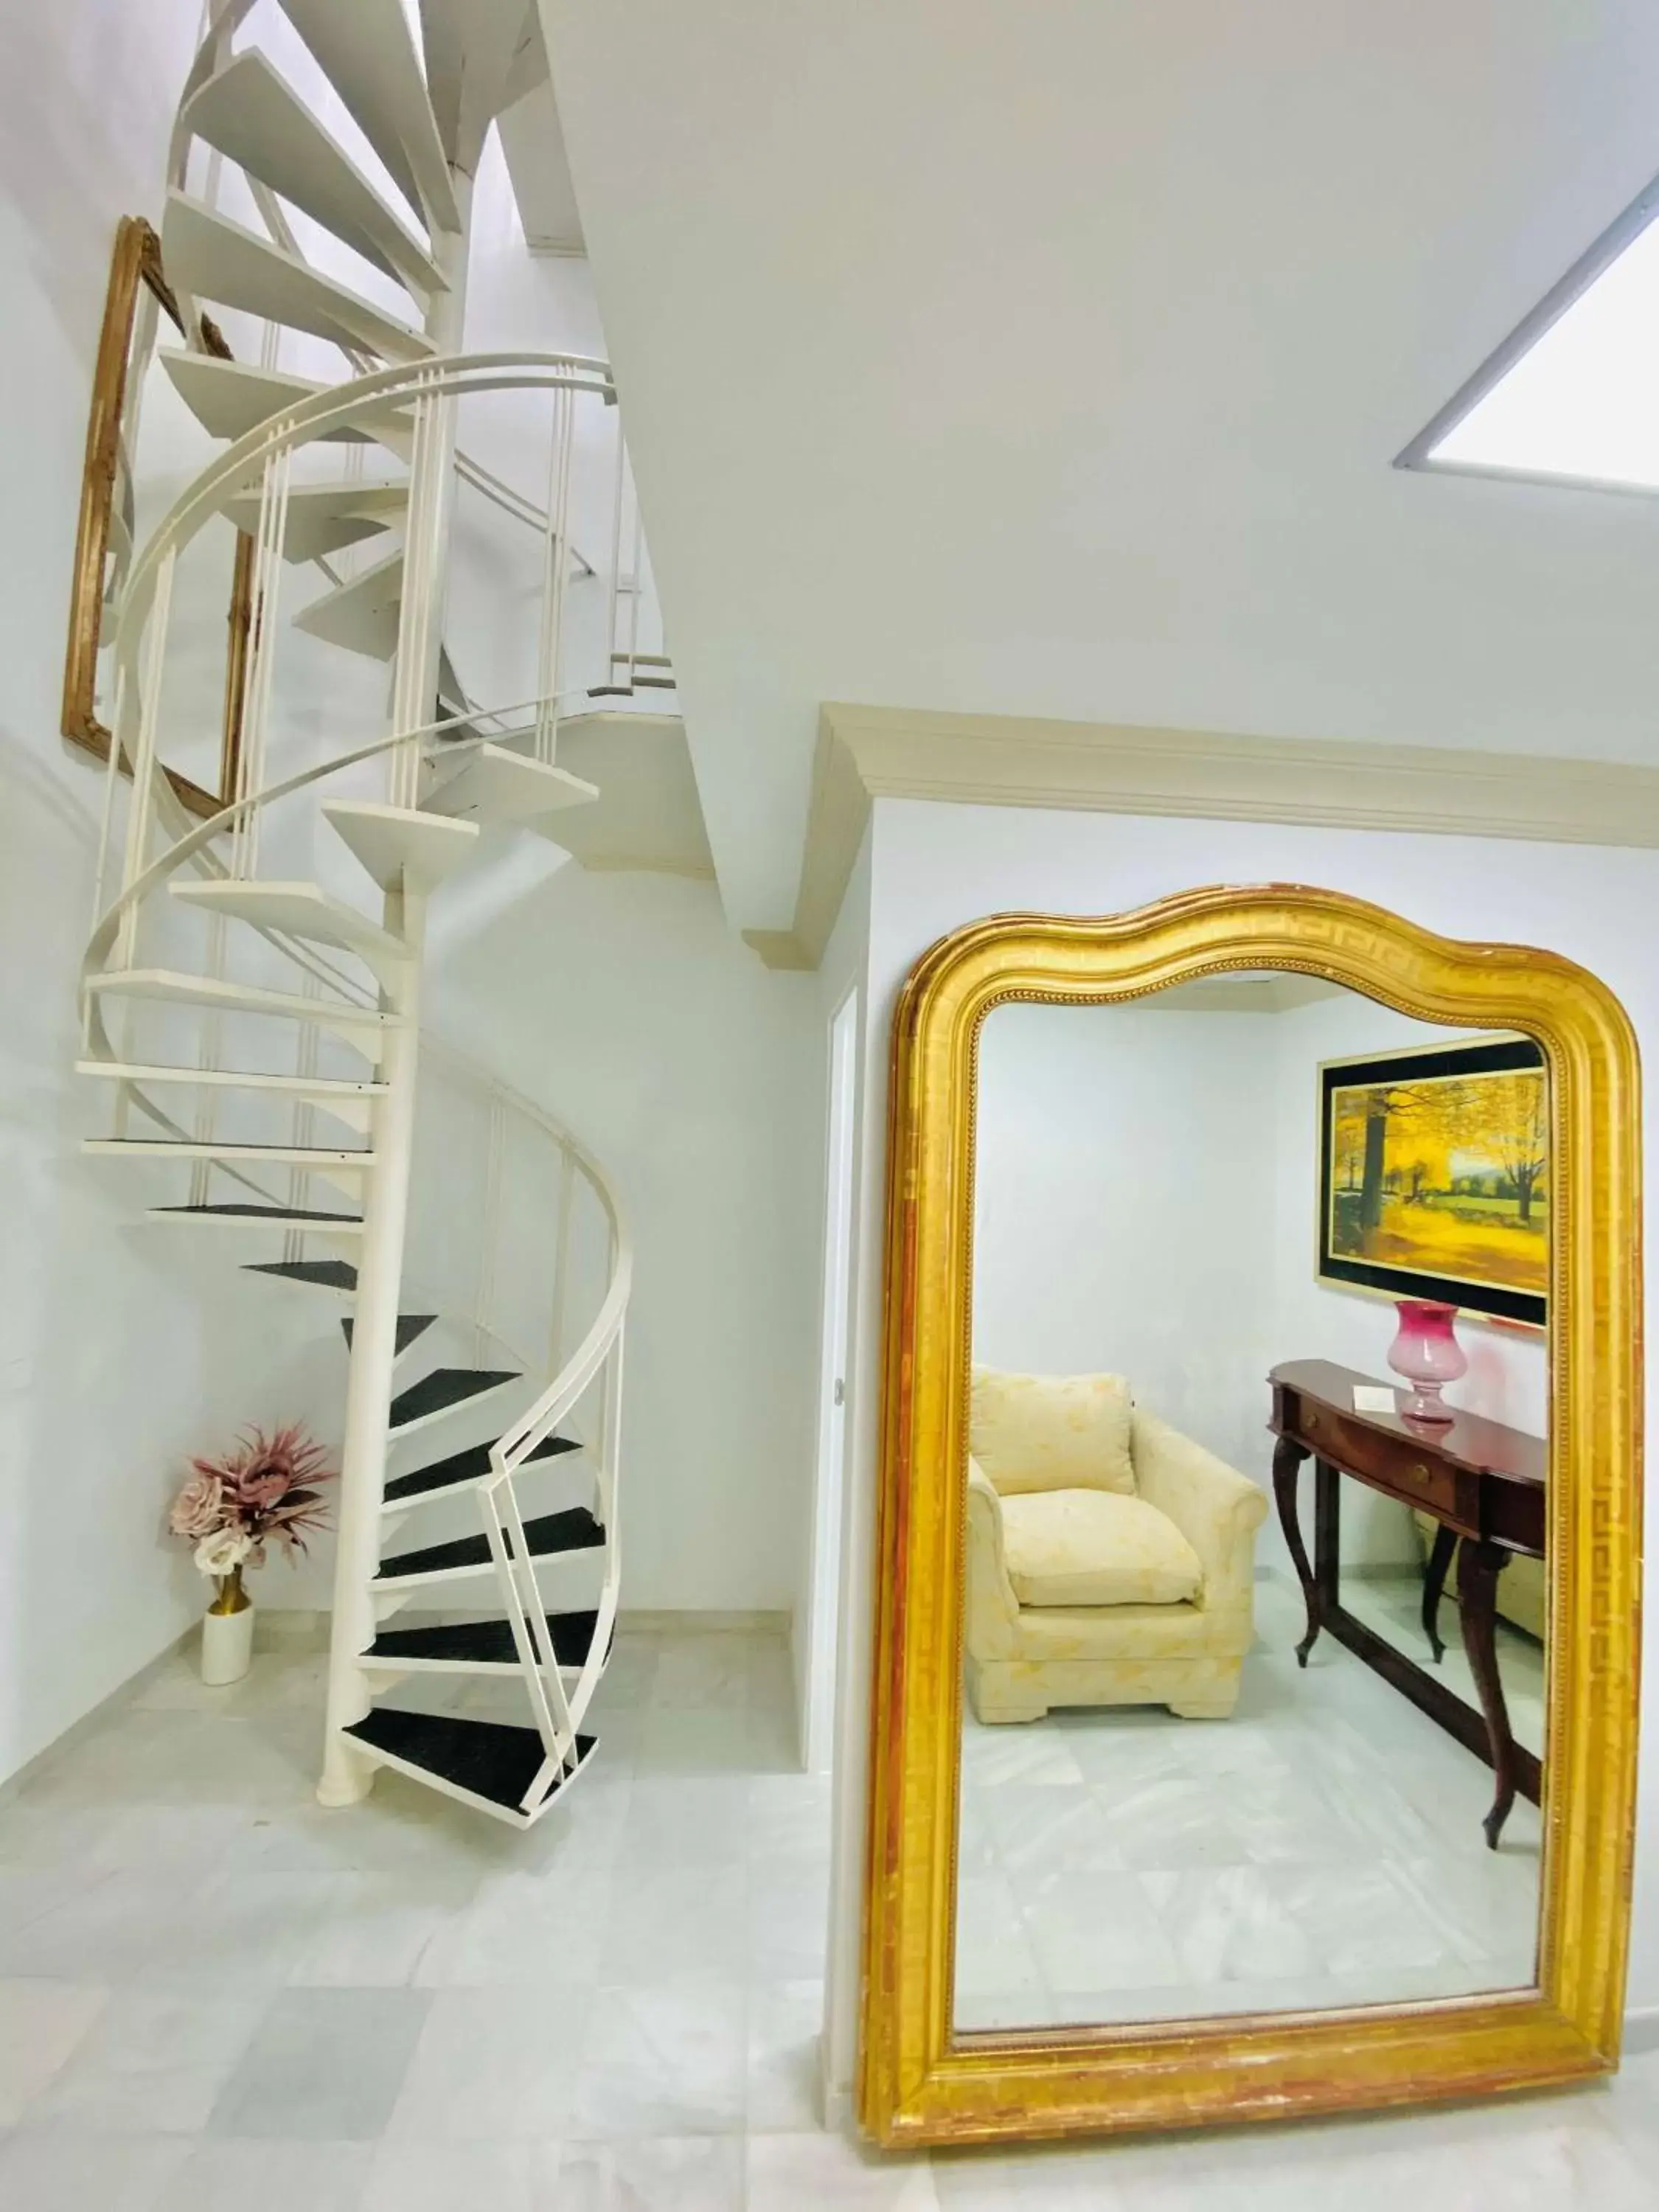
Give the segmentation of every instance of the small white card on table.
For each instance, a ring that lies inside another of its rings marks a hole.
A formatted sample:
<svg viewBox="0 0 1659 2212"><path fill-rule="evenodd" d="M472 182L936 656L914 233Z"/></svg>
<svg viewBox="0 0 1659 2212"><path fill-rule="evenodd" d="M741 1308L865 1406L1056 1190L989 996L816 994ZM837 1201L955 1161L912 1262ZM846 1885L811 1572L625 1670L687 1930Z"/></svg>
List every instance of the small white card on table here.
<svg viewBox="0 0 1659 2212"><path fill-rule="evenodd" d="M1396 1409L1396 1394L1390 1387L1355 1384L1352 1392L1354 1410L1370 1413L1394 1413Z"/></svg>

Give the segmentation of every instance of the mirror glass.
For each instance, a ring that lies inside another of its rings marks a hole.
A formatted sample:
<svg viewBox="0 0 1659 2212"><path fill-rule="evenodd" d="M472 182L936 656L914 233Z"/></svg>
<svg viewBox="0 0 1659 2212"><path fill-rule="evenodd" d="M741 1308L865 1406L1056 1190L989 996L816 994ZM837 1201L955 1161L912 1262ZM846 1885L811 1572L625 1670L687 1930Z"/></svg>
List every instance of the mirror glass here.
<svg viewBox="0 0 1659 2212"><path fill-rule="evenodd" d="M1118 1006L1001 1005L985 1018L978 1052L955 2010L957 2033L1358 2007L1532 1986L1540 1902L1539 1763L1545 1748L1547 1303L1551 1229L1547 1073L1528 1038L1434 1028L1316 977L1267 972L1210 977Z"/></svg>

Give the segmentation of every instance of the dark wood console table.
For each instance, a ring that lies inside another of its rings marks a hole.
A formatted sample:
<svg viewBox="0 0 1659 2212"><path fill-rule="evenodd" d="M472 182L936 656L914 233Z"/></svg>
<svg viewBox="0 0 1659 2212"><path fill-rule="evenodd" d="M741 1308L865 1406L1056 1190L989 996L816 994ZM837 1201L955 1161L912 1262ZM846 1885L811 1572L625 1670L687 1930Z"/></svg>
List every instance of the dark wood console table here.
<svg viewBox="0 0 1659 2212"><path fill-rule="evenodd" d="M1449 1425L1431 1425L1393 1413L1357 1412L1353 1386L1379 1387L1373 1378L1322 1359L1284 1363L1272 1370L1274 1491L1284 1532L1306 1599L1308 1627L1297 1655L1303 1666L1322 1628L1371 1667L1494 1769L1497 1793L1483 1826L1493 1849L1517 1791L1537 1804L1540 1788L1540 1761L1513 1740L1497 1664L1494 1622L1498 1576L1514 1553L1546 1556L1547 1454L1543 1440L1462 1412ZM1480 1713L1341 1607L1339 1589L1339 1484L1343 1474L1433 1517L1439 1524L1427 1571L1423 1610L1424 1628L1437 1660L1443 1650L1437 1626L1438 1600L1454 1550L1458 1552L1457 1588L1465 1648L1482 1703ZM1310 1455L1316 1465L1315 1557L1310 1566L1297 1515L1298 1473Z"/></svg>

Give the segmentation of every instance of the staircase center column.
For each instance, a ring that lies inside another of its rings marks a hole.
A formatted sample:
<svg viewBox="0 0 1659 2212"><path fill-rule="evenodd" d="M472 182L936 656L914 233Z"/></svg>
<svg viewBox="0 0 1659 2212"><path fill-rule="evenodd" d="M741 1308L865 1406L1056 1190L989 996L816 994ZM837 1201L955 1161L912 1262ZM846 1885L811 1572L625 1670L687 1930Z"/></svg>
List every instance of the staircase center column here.
<svg viewBox="0 0 1659 2212"><path fill-rule="evenodd" d="M371 1684L358 1662L376 1632L374 1579L380 1560L391 1402L414 1136L425 900L405 884L386 895L384 926L404 941L405 954L389 997L398 1019L388 1030L380 1075L388 1086L371 1122L375 1163L368 1179L345 1417L324 1762L317 1796L326 1806L349 1805L368 1795L376 1769L341 1731L363 1717L371 1705ZM453 508L454 398L439 400L439 440L426 462L428 483L411 485L398 656L392 677L392 729L418 728L431 717L437 690L448 542ZM439 355L463 349L472 179L451 169L461 228L433 234L434 257L450 288L434 295L426 328ZM394 802L413 809L419 800L414 763L393 787Z"/></svg>
<svg viewBox="0 0 1659 2212"><path fill-rule="evenodd" d="M413 1146L425 900L405 889L386 895L386 927L403 939L406 952L382 998L397 1018L387 1026L380 1075L388 1090L375 1103L369 1128L374 1163L364 1181L364 1212L346 1401L331 1642L325 1758L317 1797L325 1806L342 1806L359 1801L372 1787L374 1768L340 1732L369 1711L372 1686L358 1662L376 1632L374 1579L379 1565L389 1423Z"/></svg>

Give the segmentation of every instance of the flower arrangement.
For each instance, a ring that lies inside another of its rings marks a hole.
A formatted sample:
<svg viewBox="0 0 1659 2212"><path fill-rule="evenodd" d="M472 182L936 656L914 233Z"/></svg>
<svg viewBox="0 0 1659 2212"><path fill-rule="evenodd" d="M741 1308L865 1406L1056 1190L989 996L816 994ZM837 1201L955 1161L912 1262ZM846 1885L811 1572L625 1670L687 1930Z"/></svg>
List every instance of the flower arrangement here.
<svg viewBox="0 0 1659 2212"><path fill-rule="evenodd" d="M230 1453L217 1459L192 1458L191 1474L172 1502L168 1524L173 1533L195 1544L194 1564L217 1585L213 1613L241 1612L249 1602L242 1584L243 1571L264 1565L269 1543L279 1544L291 1559L307 1550L306 1536L329 1526L319 1486L337 1479L322 1447L296 1424L280 1427L270 1437L256 1426Z"/></svg>

